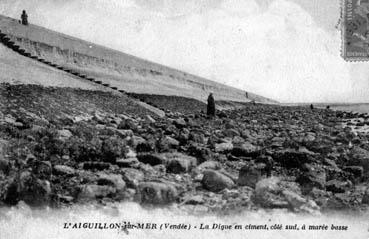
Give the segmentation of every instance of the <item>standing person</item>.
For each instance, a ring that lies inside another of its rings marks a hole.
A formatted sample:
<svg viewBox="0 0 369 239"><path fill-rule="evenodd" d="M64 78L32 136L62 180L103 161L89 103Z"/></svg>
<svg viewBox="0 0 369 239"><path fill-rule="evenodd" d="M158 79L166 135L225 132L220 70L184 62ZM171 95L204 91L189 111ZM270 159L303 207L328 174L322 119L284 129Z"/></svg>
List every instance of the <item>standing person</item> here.
<svg viewBox="0 0 369 239"><path fill-rule="evenodd" d="M248 92L247 91L245 92L246 98L248 98Z"/></svg>
<svg viewBox="0 0 369 239"><path fill-rule="evenodd" d="M215 116L215 101L212 93L210 93L207 100L207 115L212 117Z"/></svg>
<svg viewBox="0 0 369 239"><path fill-rule="evenodd" d="M24 9L21 16L22 24L24 25L28 25L28 16L25 10Z"/></svg>
<svg viewBox="0 0 369 239"><path fill-rule="evenodd" d="M314 108L313 104L311 104L310 107L311 110L315 109Z"/></svg>

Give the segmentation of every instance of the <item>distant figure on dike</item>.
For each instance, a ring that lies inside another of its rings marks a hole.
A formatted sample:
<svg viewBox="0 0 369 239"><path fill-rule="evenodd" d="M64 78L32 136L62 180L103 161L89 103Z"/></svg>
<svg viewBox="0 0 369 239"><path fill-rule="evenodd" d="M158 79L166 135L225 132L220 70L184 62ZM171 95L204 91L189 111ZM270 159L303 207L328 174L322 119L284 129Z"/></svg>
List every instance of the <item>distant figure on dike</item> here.
<svg viewBox="0 0 369 239"><path fill-rule="evenodd" d="M311 110L315 109L314 108L313 104L311 104L310 107Z"/></svg>
<svg viewBox="0 0 369 239"><path fill-rule="evenodd" d="M213 117L215 116L215 101L213 95L213 93L210 93L207 100L207 115Z"/></svg>
<svg viewBox="0 0 369 239"><path fill-rule="evenodd" d="M28 25L28 16L25 10L23 10L21 17L21 23L24 25Z"/></svg>
<svg viewBox="0 0 369 239"><path fill-rule="evenodd" d="M329 110L330 108L329 104L328 106L327 104L326 109Z"/></svg>
<svg viewBox="0 0 369 239"><path fill-rule="evenodd" d="M248 92L245 92L246 98L248 98Z"/></svg>

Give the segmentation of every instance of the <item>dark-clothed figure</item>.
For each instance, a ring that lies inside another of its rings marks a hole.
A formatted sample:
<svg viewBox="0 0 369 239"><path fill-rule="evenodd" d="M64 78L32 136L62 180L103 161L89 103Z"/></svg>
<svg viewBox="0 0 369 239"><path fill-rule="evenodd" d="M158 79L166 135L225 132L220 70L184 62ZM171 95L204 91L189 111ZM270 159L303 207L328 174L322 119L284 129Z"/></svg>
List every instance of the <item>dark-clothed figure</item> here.
<svg viewBox="0 0 369 239"><path fill-rule="evenodd" d="M246 98L248 98L248 92L245 92Z"/></svg>
<svg viewBox="0 0 369 239"><path fill-rule="evenodd" d="M207 100L207 115L212 117L215 116L215 101L212 93L210 93Z"/></svg>
<svg viewBox="0 0 369 239"><path fill-rule="evenodd" d="M25 10L24 9L21 16L22 24L24 25L28 25L28 16Z"/></svg>
<svg viewBox="0 0 369 239"><path fill-rule="evenodd" d="M329 110L330 108L329 104L328 106L327 104L326 109Z"/></svg>

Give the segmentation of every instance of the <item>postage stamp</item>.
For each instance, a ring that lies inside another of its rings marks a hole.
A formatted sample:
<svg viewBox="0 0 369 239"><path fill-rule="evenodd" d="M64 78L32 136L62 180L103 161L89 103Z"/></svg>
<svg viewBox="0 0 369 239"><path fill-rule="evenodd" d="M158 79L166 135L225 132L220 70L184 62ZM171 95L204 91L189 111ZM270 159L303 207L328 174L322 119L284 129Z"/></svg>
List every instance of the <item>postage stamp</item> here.
<svg viewBox="0 0 369 239"><path fill-rule="evenodd" d="M369 0L343 0L343 14L342 18L343 22L343 31L342 29L343 44L342 55L345 60L350 61L369 61Z"/></svg>

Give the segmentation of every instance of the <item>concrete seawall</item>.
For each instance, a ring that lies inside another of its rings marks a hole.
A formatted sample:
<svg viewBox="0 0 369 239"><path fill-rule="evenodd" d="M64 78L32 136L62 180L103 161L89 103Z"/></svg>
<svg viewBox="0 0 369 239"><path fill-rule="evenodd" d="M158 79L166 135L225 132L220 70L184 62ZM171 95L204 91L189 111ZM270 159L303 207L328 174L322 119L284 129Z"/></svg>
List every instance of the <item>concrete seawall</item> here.
<svg viewBox="0 0 369 239"><path fill-rule="evenodd" d="M5 33L17 44L33 55L47 60L59 65L73 69L84 74L86 74L123 89L128 92L137 93L171 95L175 95L197 99L203 101L206 99L209 92L213 92L217 100L222 100L246 102L252 100L267 103L274 103L271 100L248 92L249 99L247 99L244 91L218 83L145 60L114 50L43 28L35 25L23 26L17 20L6 17L0 15L0 30Z"/></svg>

